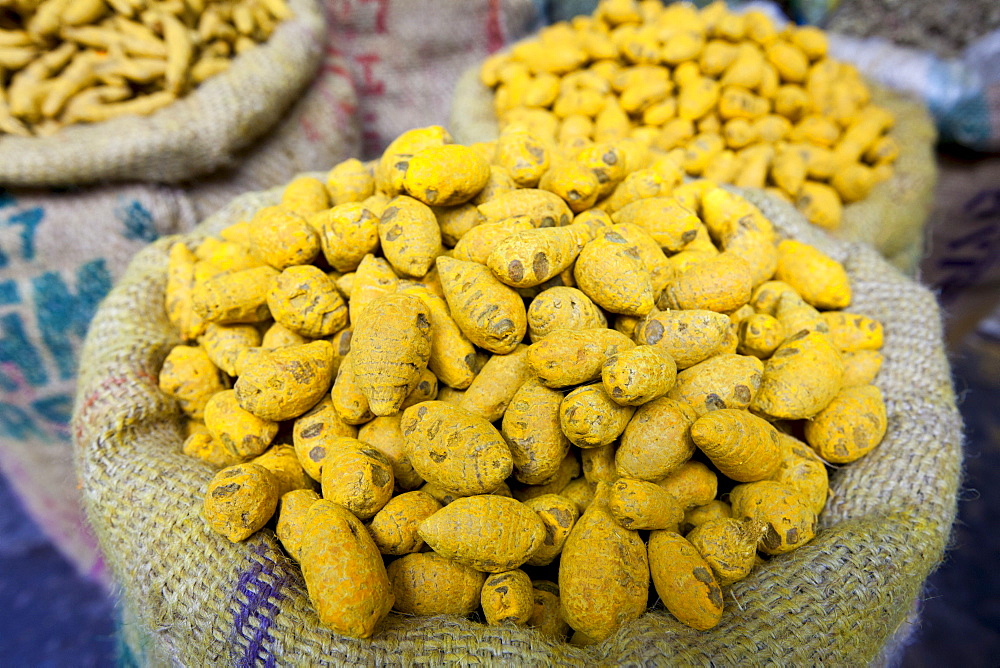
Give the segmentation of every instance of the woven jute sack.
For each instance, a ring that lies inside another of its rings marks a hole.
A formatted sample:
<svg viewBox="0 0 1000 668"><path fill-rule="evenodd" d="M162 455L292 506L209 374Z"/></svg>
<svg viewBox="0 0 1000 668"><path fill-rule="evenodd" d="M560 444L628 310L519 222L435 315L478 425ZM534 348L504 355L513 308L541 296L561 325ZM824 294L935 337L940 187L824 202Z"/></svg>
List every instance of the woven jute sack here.
<svg viewBox="0 0 1000 668"><path fill-rule="evenodd" d="M796 551L771 559L729 590L722 623L704 634L683 626L662 610L652 610L596 647L582 648L548 639L529 629L487 626L459 617L414 618L391 614L369 641L342 637L320 626L297 565L286 557L269 528L236 545L213 532L201 516L202 500L214 471L182 453L183 427L178 406L158 390L157 378L164 356L178 341L162 309L168 248L177 238L159 240L142 251L100 307L85 342L73 423L78 471L88 515L132 619L128 632L142 643L140 655L187 665L298 665L515 663L519 665L602 665L608 663L708 664L861 665L882 656L888 642L903 636L922 582L942 558L955 514L961 462L961 425L943 346L939 314L933 294L886 263L870 245L833 240L808 225L791 207L756 193L747 193L784 235L812 243L845 265L854 285L852 310L880 320L885 326L884 366L876 382L886 397L889 427L883 443L865 458L832 473L831 493L816 539ZM280 189L238 197L183 239L191 243L278 200Z"/></svg>
<svg viewBox="0 0 1000 668"><path fill-rule="evenodd" d="M319 72L269 134L235 154L238 164L191 183L170 186L130 182L59 189L11 188L0 193L0 467L26 508L59 550L82 573L101 579L104 572L96 542L86 528L74 471L69 425L80 349L87 326L99 303L139 250L159 237L190 231L196 223L239 194L285 182L298 173L327 167L357 153L361 137L355 114L357 99L344 59L332 49L326 49Z"/></svg>
<svg viewBox="0 0 1000 668"><path fill-rule="evenodd" d="M875 186L867 198L844 206L841 226L831 234L841 239L870 243L895 266L905 273L913 275L923 254L925 225L931 208L937 175L934 148L937 135L932 118L920 102L870 82L873 102L888 109L896 118L895 126L888 133L900 145L900 153L891 178ZM455 88L449 126L455 141L465 143L494 140L498 134L498 126L493 104L493 92L480 81L476 67L464 71Z"/></svg>
<svg viewBox="0 0 1000 668"><path fill-rule="evenodd" d="M59 192L14 189L0 196L0 370L0 466L25 508L51 540L81 573L100 578L103 571L99 551L83 516L73 462L69 423L75 391L76 370L84 335L101 299L123 274L132 256L156 238L190 230L199 219L187 198L177 188L139 184L120 184Z"/></svg>
<svg viewBox="0 0 1000 668"><path fill-rule="evenodd" d="M316 75L323 53L325 25L322 7L316 0L289 0L293 16L279 24L268 41L237 56L228 70L205 81L189 94L147 116L126 115L102 123L71 125L48 137L0 136L0 183L6 187L34 187L80 185L109 181L179 182L234 164L237 153L274 127Z"/></svg>

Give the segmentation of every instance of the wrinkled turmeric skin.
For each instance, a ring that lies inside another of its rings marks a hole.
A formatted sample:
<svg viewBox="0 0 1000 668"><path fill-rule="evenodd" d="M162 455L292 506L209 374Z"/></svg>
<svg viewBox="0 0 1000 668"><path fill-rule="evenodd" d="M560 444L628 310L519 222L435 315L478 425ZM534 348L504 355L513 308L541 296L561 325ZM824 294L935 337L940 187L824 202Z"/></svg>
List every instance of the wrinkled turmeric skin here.
<svg viewBox="0 0 1000 668"><path fill-rule="evenodd" d="M824 134L819 121L783 129L755 109L772 75L763 74L747 96L722 85L725 106L688 121L699 144L664 155L635 136L565 144L529 133L549 121L528 114L498 141L460 148L438 126L405 132L375 164L346 161L321 178L301 177L285 187L281 203L226 229L222 239L171 247L165 305L185 342L168 353L158 380L189 421L184 452L219 470L204 499L205 520L233 542L245 539L277 517L276 531L287 553L300 563L321 623L345 636L371 637L390 608L404 614L481 614L488 624L531 627L579 645L599 642L645 611L650 577L669 612L699 631L714 627L724 613L720 589L748 575L759 557L793 550L811 540L830 489L824 462L849 463L878 446L887 425L884 400L873 384L885 335L879 322L850 310L850 279L839 262L798 241L779 240L771 223L750 203L706 180L682 183L685 168L709 170L714 153L730 141L729 123L747 120L747 132ZM638 110L669 88L698 90L704 77L686 60L659 87L641 88L635 71L574 79L580 85L627 92L625 107ZM566 173L598 182L594 206L574 207ZM559 583L531 582L532 570L559 560ZM593 120L593 132L614 135L617 110ZM731 64L763 55L734 44ZM532 158L515 180L513 160L520 150ZM805 420L803 442L788 434L795 420ZM778 38L805 50L788 33ZM754 77L748 67L731 76ZM678 53L694 44L673 42ZM561 103L587 103L587 95Z"/></svg>

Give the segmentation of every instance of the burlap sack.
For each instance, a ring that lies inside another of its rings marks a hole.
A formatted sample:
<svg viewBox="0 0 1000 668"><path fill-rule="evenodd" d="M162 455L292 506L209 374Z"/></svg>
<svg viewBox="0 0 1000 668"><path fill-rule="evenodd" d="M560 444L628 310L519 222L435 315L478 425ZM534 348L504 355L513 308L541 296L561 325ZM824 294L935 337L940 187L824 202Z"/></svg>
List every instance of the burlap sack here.
<svg viewBox="0 0 1000 668"><path fill-rule="evenodd" d="M832 234L838 238L851 241L862 241L871 244L893 265L908 275L914 275L925 252L926 223L932 209L937 178L937 164L935 158L936 129L932 118L924 105L912 98L871 83L873 102L890 110L896 118L896 125L888 132L900 145L900 155L895 163L893 177L875 186L866 199L845 205L841 227Z"/></svg>
<svg viewBox="0 0 1000 668"><path fill-rule="evenodd" d="M528 629L489 627L458 617L414 618L391 614L372 640L345 639L319 626L297 566L286 557L268 528L237 545L213 533L201 517L202 498L213 471L181 453L182 427L177 405L157 390L157 376L164 356L177 341L161 308L169 239L159 240L137 255L125 276L100 307L85 344L73 424L78 468L88 515L128 608L138 616L130 631L143 642L144 656L189 665L298 665L508 663L520 665L705 664L860 665L879 658L889 641L905 636L907 620L925 577L941 560L955 513L961 455L961 426L942 343L940 317L932 294L891 267L868 245L831 240L809 226L790 206L751 192L750 196L783 234L811 242L846 265L856 292L850 309L881 320L885 326L885 364L876 382L886 396L889 428L883 444L863 459L834 472L819 535L800 550L773 559L730 589L721 625L703 634L681 625L661 609L649 612L600 645L584 649L547 639ZM277 200L279 190L241 196L185 238L191 242Z"/></svg>
<svg viewBox="0 0 1000 668"><path fill-rule="evenodd" d="M955 56L944 57L935 51L935 45L924 41L923 36L895 41L892 34L865 36L853 26L842 24L835 19L831 27L838 32L830 38L829 49L834 57L853 63L866 76L895 90L903 91L923 101L933 114L942 140L980 152L994 152L1000 149L1000 30L995 29L972 42ZM975 6L963 1L960 12L944 11L938 2L926 2L923 6L931 8L949 21L962 18L978 22L983 28L990 29L991 23ZM902 20L898 17L886 24L889 33L900 28L933 36L933 27L916 19ZM991 0L978 0L994 4Z"/></svg>
<svg viewBox="0 0 1000 668"><path fill-rule="evenodd" d="M209 79L186 96L148 116L124 116L102 123L70 126L50 137L0 136L0 184L9 187L37 187L90 184L105 181L144 181L166 183L180 182L233 164L236 153L273 128L314 78L323 54L325 24L322 9L316 0L288 0L294 16L280 24L267 42L236 57L228 71Z"/></svg>
<svg viewBox="0 0 1000 668"><path fill-rule="evenodd" d="M131 184L62 192L13 190L5 192L0 203L0 370L0 467L30 514L56 545L85 574L101 577L100 552L86 526L73 467L69 427L80 347L97 305L123 273L132 256L156 238L190 230L199 218L181 191L163 186Z"/></svg>
<svg viewBox="0 0 1000 668"><path fill-rule="evenodd" d="M872 244L895 266L905 273L913 275L923 253L924 227L931 207L936 179L934 152L936 133L932 118L919 102L871 83L874 103L887 107L896 117L896 125L889 133L902 147L892 178L877 185L865 200L845 205L841 227L833 233L836 237L850 241L860 241ZM478 68L474 67L464 72L455 88L449 127L457 142L464 143L494 140L498 133L497 120L493 109L492 91L479 81Z"/></svg>
<svg viewBox="0 0 1000 668"><path fill-rule="evenodd" d="M236 153L238 165L182 186L162 186L132 183L56 190L12 189L0 194L0 466L33 518L79 571L100 579L104 570L96 543L86 527L73 468L69 424L80 345L95 308L138 250L161 236L185 232L236 195L286 182L299 172L325 168L358 153L360 133L355 116L357 100L342 56L327 48L318 75L267 136Z"/></svg>

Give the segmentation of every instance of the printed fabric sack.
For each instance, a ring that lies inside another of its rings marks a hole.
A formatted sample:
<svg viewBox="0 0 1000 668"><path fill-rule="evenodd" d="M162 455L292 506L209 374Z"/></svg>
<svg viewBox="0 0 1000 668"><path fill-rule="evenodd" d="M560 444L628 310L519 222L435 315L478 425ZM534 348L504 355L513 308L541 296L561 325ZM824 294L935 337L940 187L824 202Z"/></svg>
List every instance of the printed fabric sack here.
<svg viewBox="0 0 1000 668"><path fill-rule="evenodd" d="M14 190L0 194L0 467L24 506L45 533L80 572L101 579L104 573L100 553L83 515L73 461L69 426L80 347L97 305L123 273L132 255L158 237L190 230L198 220L192 205L178 188L143 184L119 184L66 191Z"/></svg>
<svg viewBox="0 0 1000 668"><path fill-rule="evenodd" d="M323 56L325 25L321 6L314 0L288 0L293 16L279 24L269 39L235 58L227 71L206 80L191 93L147 116L124 115L105 122L67 126L50 137L25 137L0 134L0 184L6 187L76 186L107 181L137 181L177 183L233 164L237 153L274 127L314 78Z"/></svg>
<svg viewBox="0 0 1000 668"><path fill-rule="evenodd" d="M69 425L80 345L99 302L122 275L134 254L158 237L190 231L196 223L239 194L285 182L300 172L325 168L358 153L360 136L355 117L357 99L343 58L328 47L315 77L267 135L232 155L237 164L185 185L126 183L58 189L15 188L0 192L0 467L31 516L80 572L100 579L105 575L98 548L83 516L73 462Z"/></svg>
<svg viewBox="0 0 1000 668"><path fill-rule="evenodd" d="M902 272L913 275L923 253L924 227L931 208L936 178L936 169L934 157L935 129L930 116L920 103L876 85L870 84L873 103L887 108L896 118L895 126L887 133L900 145L900 154L894 165L894 174L890 179L876 185L864 200L844 205L841 226L831 234L843 240L869 242ZM478 66L464 72L455 89L449 126L456 143L471 143L497 139L498 125L493 106L493 92L479 81Z"/></svg>
<svg viewBox="0 0 1000 668"><path fill-rule="evenodd" d="M359 96L359 116L364 126L363 158L378 157L392 139L411 128L446 124L454 85L463 71L492 52L527 35L543 23L542 2L526 0L325 0L329 20L330 40L345 57Z"/></svg>
<svg viewBox="0 0 1000 668"><path fill-rule="evenodd" d="M938 308L930 291L902 275L868 245L833 240L807 224L794 209L763 194L747 193L782 234L809 242L844 264L853 282L852 310L885 323L884 365L876 381L886 398L889 429L882 444L866 457L831 474L831 494L815 540L795 551L772 559L731 588L721 624L706 633L683 626L662 610L650 611L599 645L583 648L548 639L527 628L486 626L461 617L420 618L391 614L370 640L344 638L320 626L297 565L285 556L272 531L266 528L238 545L213 532L201 516L202 500L214 470L181 452L184 431L179 407L157 389L161 362L177 340L163 310L168 247L176 238L158 240L136 256L126 274L99 308L85 342L73 422L77 463L86 510L131 619L123 636L136 644L133 656L185 665L299 665L515 663L519 665L699 664L863 665L880 657L912 627L907 621L925 579L942 558L955 514L961 462L961 425L944 350ZM183 239L191 243L279 200L281 188L239 197Z"/></svg>

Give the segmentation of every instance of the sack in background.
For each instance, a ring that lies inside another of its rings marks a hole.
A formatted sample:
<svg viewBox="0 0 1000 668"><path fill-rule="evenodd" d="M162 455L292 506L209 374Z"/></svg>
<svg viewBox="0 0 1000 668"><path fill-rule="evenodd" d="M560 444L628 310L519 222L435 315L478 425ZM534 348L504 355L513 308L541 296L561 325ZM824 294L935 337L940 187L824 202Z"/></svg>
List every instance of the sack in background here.
<svg viewBox="0 0 1000 668"><path fill-rule="evenodd" d="M82 573L101 576L100 555L83 517L73 465L69 425L80 345L99 302L118 280L133 255L156 238L190 229L196 220L194 209L179 190L163 186L128 184L63 192L33 191L6 191L0 198L0 465L31 515ZM150 311L149 305L137 306L137 313Z"/></svg>
<svg viewBox="0 0 1000 668"><path fill-rule="evenodd" d="M752 8L766 11L773 19L784 22L786 9L798 22L819 24L829 31L831 56L855 65L872 80L921 100L931 111L943 141L956 143L980 151L1000 151L1000 30L994 30L1000 20L1000 11L992 0L941 2L930 0L902 3L892 0L787 0L779 6L772 2L729 0L730 9ZM547 17L553 21L568 20L577 14L592 14L598 0L551 0L545 4ZM694 5L701 7L709 4L709 0L695 0Z"/></svg>
<svg viewBox="0 0 1000 668"><path fill-rule="evenodd" d="M73 423L77 460L86 508L132 619L132 636L141 639L145 654L184 665L272 663L344 664L389 661L430 664L514 661L532 665L593 665L605 663L738 664L753 656L758 663L861 665L892 654L892 644L903 638L924 579L941 560L954 518L961 463L961 429L934 295L898 272L867 245L835 241L807 224L794 209L759 192L747 193L782 234L809 242L844 264L855 288L851 309L885 323L885 363L876 383L886 397L889 427L883 443L865 458L833 472L828 503L816 539L796 551L769 560L731 588L721 625L704 633L683 626L664 611L649 612L600 645L583 648L546 639L529 629L486 626L460 617L404 617L393 613L369 641L342 637L320 626L297 565L286 557L269 529L235 545L210 529L201 516L202 499L214 470L182 453L183 421L175 402L158 391L157 376L164 357L178 340L162 311L138 318L136 305L162 302L170 238L159 240L141 252L99 310L85 343ZM239 197L184 239L194 241L277 201L281 189Z"/></svg>
<svg viewBox="0 0 1000 668"><path fill-rule="evenodd" d="M241 192L285 182L301 171L324 169L358 153L360 134L354 116L357 100L342 57L328 48L317 76L269 135L237 154L238 165L182 187L133 183L57 190L11 190L0 193L0 468L7 475L29 513L80 572L103 580L105 576L99 550L84 520L72 457L69 424L80 346L97 305L123 273L133 255L158 237L188 231L200 220ZM137 304L137 315L144 315L160 305Z"/></svg>
<svg viewBox="0 0 1000 668"><path fill-rule="evenodd" d="M328 170L342 160L357 156L360 150L361 129L357 117L358 101L344 57L335 49L331 38L326 45L317 75L303 94L272 130L252 145L235 154L232 167L181 185L192 201L198 221L204 219L238 195L249 191L269 188L288 181L301 172Z"/></svg>
<svg viewBox="0 0 1000 668"><path fill-rule="evenodd" d="M135 181L171 183L189 179L233 164L235 153L272 129L313 79L323 54L325 24L318 0L288 0L293 16L279 24L269 40L236 57L227 71L205 81L186 96L148 116L125 115L100 123L68 126L51 137L0 136L0 184L9 187L75 186L110 181Z"/></svg>
<svg viewBox="0 0 1000 668"><path fill-rule="evenodd" d="M452 91L456 81L466 68L493 52L537 29L542 23L541 3L529 0L326 0L331 42L346 56L360 101L359 116L364 128L362 153L364 158L378 157L392 139L409 129L447 122Z"/></svg>
<svg viewBox="0 0 1000 668"><path fill-rule="evenodd" d="M872 85L873 101L889 109L896 116L896 124L888 133L900 145L900 156L894 164L894 174L890 179L877 185L864 200L844 205L841 227L831 233L842 240L869 242L895 266L906 274L913 274L923 253L924 227L930 210L936 179L936 169L934 159L935 129L932 121L922 104L877 85ZM449 128L456 142L469 144L497 139L498 125L493 105L493 91L479 81L478 65L465 70L455 89Z"/></svg>
<svg viewBox="0 0 1000 668"><path fill-rule="evenodd" d="M869 242L893 265L907 275L915 275L919 263L925 252L924 244L927 221L933 205L937 175L934 149L937 135L932 118L922 103L876 84L871 86L873 102L888 109L896 118L896 123L888 133L900 147L899 157L893 165L893 176L875 186L865 199L844 205L841 226L830 233L841 240Z"/></svg>
<svg viewBox="0 0 1000 668"><path fill-rule="evenodd" d="M970 45L958 59L943 59L928 51L896 45L880 37L861 38L831 33L829 42L830 54L834 57L854 64L863 74L887 87L913 96L923 101L933 114L942 142L951 142L979 151L1000 151L1000 30L984 36Z"/></svg>
<svg viewBox="0 0 1000 668"><path fill-rule="evenodd" d="M1000 5L993 0L911 0L901 3L896 0L827 0L830 4L828 17L825 12L817 13L811 22L822 23L826 28L839 33L861 37L880 37L896 44L926 50L944 58L958 58L967 46L984 35L1000 28ZM791 0L793 10L805 0Z"/></svg>

